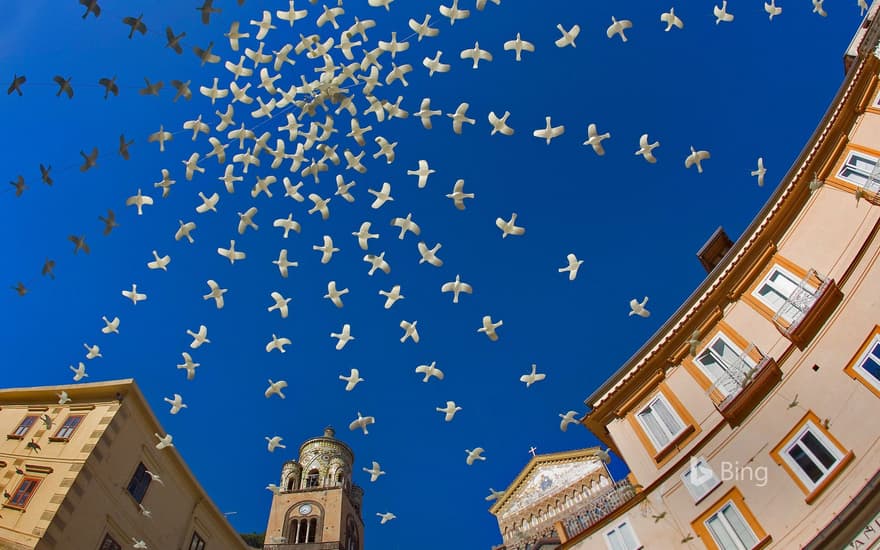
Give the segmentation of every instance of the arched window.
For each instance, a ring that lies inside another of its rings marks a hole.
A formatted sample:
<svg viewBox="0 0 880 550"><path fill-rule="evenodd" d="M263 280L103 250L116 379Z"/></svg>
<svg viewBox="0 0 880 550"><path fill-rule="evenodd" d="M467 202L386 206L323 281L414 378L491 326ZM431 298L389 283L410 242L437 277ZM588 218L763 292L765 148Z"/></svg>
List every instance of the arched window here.
<svg viewBox="0 0 880 550"><path fill-rule="evenodd" d="M316 541L317 525L317 518L313 518L308 521L307 542L312 543Z"/></svg>
<svg viewBox="0 0 880 550"><path fill-rule="evenodd" d="M318 487L319 481L319 472L317 469L313 469L308 472L306 480L306 488Z"/></svg>
<svg viewBox="0 0 880 550"><path fill-rule="evenodd" d="M286 488L287 491L293 491L294 489L294 481L293 477L289 477L291 478L288 478L288 482Z"/></svg>
<svg viewBox="0 0 880 550"><path fill-rule="evenodd" d="M343 485L345 477L344 472L345 471L340 470L337 474L336 480L336 484L339 485Z"/></svg>

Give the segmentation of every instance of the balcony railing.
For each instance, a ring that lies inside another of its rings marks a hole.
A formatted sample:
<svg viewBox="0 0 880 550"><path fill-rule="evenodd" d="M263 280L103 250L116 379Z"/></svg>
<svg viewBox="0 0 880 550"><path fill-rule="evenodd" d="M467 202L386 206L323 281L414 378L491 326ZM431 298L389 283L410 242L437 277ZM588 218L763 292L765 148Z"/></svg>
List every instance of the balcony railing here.
<svg viewBox="0 0 880 550"><path fill-rule="evenodd" d="M717 395L712 397L716 408L732 426L738 425L754 408L781 378L781 371L773 358L764 355L751 344L738 358L739 364L707 390L707 394L713 394L715 389L723 389L723 394L718 400ZM752 367L753 360L747 359L756 354L761 359Z"/></svg>
<svg viewBox="0 0 880 550"><path fill-rule="evenodd" d="M748 385L757 368L755 360L751 358L756 355L763 358L763 354L752 343L735 358L726 358L722 361L719 361L719 365L725 373L706 390L707 395L712 395L717 391L722 393L722 399L737 394L744 386Z"/></svg>
<svg viewBox="0 0 880 550"><path fill-rule="evenodd" d="M814 269L810 269L805 277L799 282L798 286L776 313L773 318L773 323L784 336L801 348L812 338L842 298L842 294L833 279L820 276Z"/></svg>

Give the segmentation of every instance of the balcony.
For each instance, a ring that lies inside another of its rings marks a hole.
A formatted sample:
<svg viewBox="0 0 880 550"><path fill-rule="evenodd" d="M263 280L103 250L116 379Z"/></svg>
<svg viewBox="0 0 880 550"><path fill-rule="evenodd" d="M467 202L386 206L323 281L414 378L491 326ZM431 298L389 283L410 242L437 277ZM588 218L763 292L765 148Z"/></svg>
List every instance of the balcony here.
<svg viewBox="0 0 880 550"><path fill-rule="evenodd" d="M714 395L713 399L716 408L727 421L734 427L739 425L781 379L782 373L775 360L760 353L752 344L737 359L740 363L736 369L730 369L727 375L720 379L709 388L708 392ZM749 358L757 354L761 359L752 367Z"/></svg>
<svg viewBox="0 0 880 550"><path fill-rule="evenodd" d="M842 299L842 294L833 279L820 277L815 270L810 269L806 276L799 282L798 286L780 307L774 316L772 320L777 329L801 350L813 338L830 314Z"/></svg>

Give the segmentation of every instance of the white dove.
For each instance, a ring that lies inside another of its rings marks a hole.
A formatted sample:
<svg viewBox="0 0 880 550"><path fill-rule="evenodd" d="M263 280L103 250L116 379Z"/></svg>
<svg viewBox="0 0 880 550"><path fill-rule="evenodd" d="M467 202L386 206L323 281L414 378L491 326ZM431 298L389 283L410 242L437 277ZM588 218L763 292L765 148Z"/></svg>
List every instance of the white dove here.
<svg viewBox="0 0 880 550"><path fill-rule="evenodd" d="M473 450L468 449L464 449L467 454L466 462L468 466L473 465L476 460L480 460L485 461L486 457L481 456L485 450L481 447L477 447Z"/></svg>
<svg viewBox="0 0 880 550"><path fill-rule="evenodd" d="M750 176L757 177L759 187L762 187L764 183L764 178L766 171L763 162L763 158L759 156L757 163L757 169L750 172Z"/></svg>
<svg viewBox="0 0 880 550"><path fill-rule="evenodd" d="M823 17L827 17L827 13L823 7L824 0L812 0L813 9L812 12L817 14Z"/></svg>
<svg viewBox="0 0 880 550"><path fill-rule="evenodd" d="M330 262L334 253L339 251L340 249L334 247L332 239L329 235L323 235L323 245L313 245L313 250L322 252L321 264L325 264Z"/></svg>
<svg viewBox="0 0 880 550"><path fill-rule="evenodd" d="M506 221L501 218L496 218L496 225L502 232L502 238L505 238L509 235L520 236L525 233L525 228L514 225L517 218L517 213L512 213L510 220Z"/></svg>
<svg viewBox="0 0 880 550"><path fill-rule="evenodd" d="M458 179L454 185L453 192L446 195L446 197L452 199L456 208L464 211L465 207L464 199L472 199L476 196L472 193L465 193L463 189L465 183L463 179Z"/></svg>
<svg viewBox="0 0 880 550"><path fill-rule="evenodd" d="M277 448L286 449L286 445L280 444L283 438L277 435L272 437L264 437L267 442L267 450L272 453Z"/></svg>
<svg viewBox="0 0 880 550"><path fill-rule="evenodd" d="M601 143L602 141L611 137L611 133L598 134L595 124L591 123L588 127L588 139L582 145L591 145L594 151L598 155L604 155L605 151Z"/></svg>
<svg viewBox="0 0 880 550"><path fill-rule="evenodd" d="M315 193L311 193L307 196L313 203L313 207L307 211L310 214L319 212L323 220L328 220L330 213L327 205L331 202L331 198L325 199Z"/></svg>
<svg viewBox="0 0 880 550"><path fill-rule="evenodd" d="M371 208L376 209L380 208L385 202L395 200L390 196L391 190L391 185L387 182L383 182L381 190L377 191L372 189L368 189L368 193L373 194L376 198L371 204Z"/></svg>
<svg viewBox="0 0 880 550"><path fill-rule="evenodd" d="M267 399L273 395L278 395L281 399L285 399L286 396L281 391L288 386L287 382L283 380L279 380L278 382L274 382L270 379L268 380L269 386L265 391L264 394Z"/></svg>
<svg viewBox="0 0 880 550"><path fill-rule="evenodd" d="M675 15L674 8L670 8L669 12L662 13L660 17L660 21L666 23L666 28L663 30L667 32L670 31L673 26L683 30L684 25L683 21L679 17Z"/></svg>
<svg viewBox="0 0 880 550"><path fill-rule="evenodd" d="M137 550L147 550L148 548L146 542L140 539L134 538L136 537L131 537L131 538L133 542L132 548L136 549Z"/></svg>
<svg viewBox="0 0 880 550"><path fill-rule="evenodd" d="M391 267L384 258L385 253L384 251L378 255L368 254L363 257L363 261L371 264L371 267L368 272L368 275L372 276L377 269L379 269L389 275L391 271Z"/></svg>
<svg viewBox="0 0 880 550"><path fill-rule="evenodd" d="M520 376L520 381L526 384L527 388L536 382L544 380L546 378L546 374L542 373L537 373L537 368L535 364L531 364L531 373Z"/></svg>
<svg viewBox="0 0 880 550"><path fill-rule="evenodd" d="M578 422L578 420L574 418L578 413L572 410L568 410L565 414L559 414L558 416L563 419L560 423L560 428L563 432L567 431L568 425L573 424Z"/></svg>
<svg viewBox="0 0 880 550"><path fill-rule="evenodd" d="M250 207L247 211L243 213L239 212L237 213L239 217L238 230L238 234L244 234L245 230L250 227L256 231L258 229L258 225L253 221L253 217L257 214L258 210L256 207Z"/></svg>
<svg viewBox="0 0 880 550"><path fill-rule="evenodd" d="M565 129L564 125L552 126L550 116L545 116L546 125L544 129L538 129L533 131L533 136L541 139L545 139L548 145L552 139L562 135L564 133Z"/></svg>
<svg viewBox="0 0 880 550"><path fill-rule="evenodd" d="M769 14L769 20L772 21L774 16L780 15L782 12L782 8L775 5L775 0L771 0L771 2L764 2L764 11Z"/></svg>
<svg viewBox="0 0 880 550"><path fill-rule="evenodd" d="M640 143L640 148L633 154L638 155L642 155L645 160L650 163L656 163L656 159L653 153L653 149L660 146L659 140L649 144L648 138L648 134L643 134L640 138L639 145Z"/></svg>
<svg viewBox="0 0 880 550"><path fill-rule="evenodd" d="M171 405L170 414L176 414L183 408L187 408L187 405L183 403L182 395L174 393L172 399L166 397L162 399Z"/></svg>
<svg viewBox="0 0 880 550"><path fill-rule="evenodd" d="M227 291L228 289L221 288L214 280L208 280L207 285L209 286L210 292L202 297L205 301L214 298L217 309L222 309L224 306L224 300L223 296Z"/></svg>
<svg viewBox="0 0 880 550"><path fill-rule="evenodd" d="M242 260L246 258L246 254L243 252L235 250L235 240L230 240L230 245L228 249L224 248L217 248L217 253L220 255L225 257L229 260L232 265L235 261Z"/></svg>
<svg viewBox="0 0 880 550"><path fill-rule="evenodd" d="M192 380L195 375L195 369L201 364L193 362L193 361L189 353L183 352L182 355L184 360L184 364L178 364L177 367L179 369L185 369L187 372L187 380Z"/></svg>
<svg viewBox="0 0 880 550"><path fill-rule="evenodd" d="M197 333L187 329L186 334L193 338L193 342L189 345L191 349L197 349L202 345L206 343L212 343L207 337L208 328L204 325L200 325ZM184 358L186 359L186 355Z"/></svg>
<svg viewBox="0 0 880 550"><path fill-rule="evenodd" d="M284 298L278 291L274 291L270 293L270 297L274 300L274 304L268 307L267 311L271 312L277 310L278 310L282 318L287 318L288 314L288 304L291 298Z"/></svg>
<svg viewBox="0 0 880 550"><path fill-rule="evenodd" d="M114 333L118 334L119 332L118 328L120 323L120 319L118 317L114 317L112 321L108 320L106 316L102 316L102 320L104 321L105 325L101 330L102 333L107 334Z"/></svg>
<svg viewBox="0 0 880 550"><path fill-rule="evenodd" d="M571 253L566 256L569 265L558 269L559 273L568 272L569 274L569 280L574 281L577 275L579 268L583 262L583 260L578 260L575 254Z"/></svg>
<svg viewBox="0 0 880 550"><path fill-rule="evenodd" d="M360 377L358 369L352 368L349 376L339 375L339 379L346 382L345 391L351 391L355 388L358 383L365 381L366 380Z"/></svg>
<svg viewBox="0 0 880 550"><path fill-rule="evenodd" d="M130 197L126 199L125 206L136 206L139 217L143 212L143 206L151 205L155 204L153 200L150 196L144 195L139 187L137 194Z"/></svg>
<svg viewBox="0 0 880 550"><path fill-rule="evenodd" d="M174 238L177 242L185 237L191 245L194 241L194 238L192 237L191 232L196 229L196 224L193 222L187 222L185 223L181 220L179 220L179 228L175 234Z"/></svg>
<svg viewBox="0 0 880 550"><path fill-rule="evenodd" d="M76 368L71 365L69 366L70 370L74 373L73 380L75 381L79 381L83 378L89 376L85 371L86 368L84 362L79 362Z"/></svg>
<svg viewBox="0 0 880 550"><path fill-rule="evenodd" d="M424 242L419 242L417 246L421 257L419 261L419 264L426 262L433 266L438 267L443 266L443 261L436 256L437 252L442 246L439 242L434 247L429 249Z"/></svg>
<svg viewBox="0 0 880 550"><path fill-rule="evenodd" d="M366 436L368 433L367 426L375 423L375 418L371 416L363 417L359 410L357 413L357 419L350 423L349 428L352 432L359 428L361 429Z"/></svg>
<svg viewBox="0 0 880 550"><path fill-rule="evenodd" d="M358 231L351 234L358 238L359 247L363 250L368 250L368 243L369 239L375 238L379 238L379 235L370 233L371 223L367 221L362 223Z"/></svg>
<svg viewBox="0 0 880 550"><path fill-rule="evenodd" d="M650 312L644 307L649 299L646 295L642 301L643 302L638 302L634 299L630 300L629 306L631 310L628 315L630 316L635 315L645 318L650 317Z"/></svg>
<svg viewBox="0 0 880 550"><path fill-rule="evenodd" d="M286 352L284 346L292 344L291 340L285 337L277 337L273 332L272 337L270 342L266 344L265 348L266 352L270 352L274 350L278 350L281 354Z"/></svg>
<svg viewBox="0 0 880 550"><path fill-rule="evenodd" d="M419 334L416 326L418 321L414 321L411 323L404 320L400 322L400 326L404 331L404 335L400 339L401 343L405 342L408 338L412 338L415 343L419 343Z"/></svg>
<svg viewBox="0 0 880 550"><path fill-rule="evenodd" d="M562 33L562 37L555 41L555 45L560 48L568 46L576 47L575 41L581 30L579 25L575 24L570 30L566 30L561 24L557 24L556 28Z"/></svg>
<svg viewBox="0 0 880 550"><path fill-rule="evenodd" d="M435 173L436 171L429 168L428 162L425 160L418 160L418 170L407 170L407 175L414 176L418 176L418 188L423 188L426 186L429 175Z"/></svg>
<svg viewBox="0 0 880 550"><path fill-rule="evenodd" d="M147 263L147 267L152 270L160 269L167 272L167 266L171 261L170 255L166 255L162 257L159 256L156 250L151 251L155 260Z"/></svg>
<svg viewBox="0 0 880 550"><path fill-rule="evenodd" d="M503 326L503 321L498 321L497 323L493 323L491 316L486 315L482 319L482 324L481 328L477 329L477 332L482 332L486 334L488 338L492 341L497 341L499 337L496 332L496 328Z"/></svg>
<svg viewBox="0 0 880 550"><path fill-rule="evenodd" d="M424 21L420 24L416 20L411 18L408 23L410 29L418 35L418 41L425 37L435 37L440 33L439 29L429 27L430 15L426 15Z"/></svg>
<svg viewBox="0 0 880 550"><path fill-rule="evenodd" d="M451 65L440 62L440 58L443 52L439 50L435 54L434 58L424 57L422 61L423 66L429 70L429 78L436 72L444 73L451 71Z"/></svg>
<svg viewBox="0 0 880 550"><path fill-rule="evenodd" d="M64 405L72 401L66 391L62 390L61 392L56 394L59 398L58 404L60 405Z"/></svg>
<svg viewBox="0 0 880 550"><path fill-rule="evenodd" d="M271 483L266 486L267 490L271 491L274 495L278 495L281 492L282 488L273 483Z"/></svg>
<svg viewBox="0 0 880 550"><path fill-rule="evenodd" d="M427 383L432 376L440 380L444 380L444 375L443 371L435 367L437 361L433 361L430 365L420 365L416 367L415 372L419 374L424 374L423 382Z"/></svg>
<svg viewBox="0 0 880 550"><path fill-rule="evenodd" d="M490 136L500 132L501 134L509 136L514 134L514 129L508 126L506 122L510 114L509 110L504 112L503 116L498 117L493 110L488 114L488 120L493 128L490 133Z"/></svg>
<svg viewBox="0 0 880 550"><path fill-rule="evenodd" d="M439 10L442 15L450 19L450 25L454 25L455 21L467 18L470 16L470 10L458 8L458 0L453 0L452 4L451 6L439 5Z"/></svg>
<svg viewBox="0 0 880 550"><path fill-rule="evenodd" d="M491 62L493 58L492 54L489 52L480 48L479 42L476 42L473 48L462 50L460 53L460 59L471 59L473 62L472 69L478 69L480 60Z"/></svg>
<svg viewBox="0 0 880 550"><path fill-rule="evenodd" d="M722 22L732 22L734 19L734 15L727 13L726 9L727 7L727 0L723 0L720 9L717 5L713 6L713 13L716 18L716 25Z"/></svg>
<svg viewBox="0 0 880 550"><path fill-rule="evenodd" d="M216 206L219 201L219 194L215 192L209 197L205 196L203 192L199 192L198 195L202 201L202 204L196 207L196 212L201 214L210 211L217 212Z"/></svg>
<svg viewBox="0 0 880 550"><path fill-rule="evenodd" d="M446 401L446 407L444 408L438 407L434 409L438 412L445 413L445 422L451 422L454 416L458 411L462 410L462 407L456 405L455 401Z"/></svg>
<svg viewBox="0 0 880 550"><path fill-rule="evenodd" d="M453 303L458 303L460 293L463 292L471 295L473 291L471 285L461 281L460 279L460 275L456 274L455 281L444 283L441 287L441 292L453 292Z"/></svg>
<svg viewBox="0 0 880 550"><path fill-rule="evenodd" d="M621 20L619 21L612 17L612 24L607 28L606 32L606 36L610 39L616 34L618 34L623 42L627 42L627 37L625 36L624 31L632 27L632 22L629 20Z"/></svg>
<svg viewBox="0 0 880 550"><path fill-rule="evenodd" d="M430 98L423 98L418 112L414 113L414 115L419 117L422 124L425 129L432 129L432 124L431 117L443 114L440 110L431 110Z"/></svg>
<svg viewBox="0 0 880 550"><path fill-rule="evenodd" d="M497 499L502 497L505 493L504 491L497 491L490 487L489 489L490 493L485 499L487 501L492 501L497 500Z"/></svg>
<svg viewBox="0 0 880 550"><path fill-rule="evenodd" d="M280 273L282 277L287 278L288 274L288 267L298 267L298 262L289 261L287 257L287 249L283 249L279 251L279 256L277 260L273 260L272 263L278 266Z"/></svg>
<svg viewBox="0 0 880 550"><path fill-rule="evenodd" d="M348 202L352 204L355 200L355 197L350 193L350 189L356 185L356 181L353 181L346 183L342 175L337 173L336 180L337 186L337 190L333 195L340 196Z"/></svg>
<svg viewBox="0 0 880 550"><path fill-rule="evenodd" d="M370 481L375 482L380 476L385 474L386 472L382 471L378 462L372 460L372 468L368 469L364 467L362 470L370 474L371 474Z"/></svg>
<svg viewBox="0 0 880 550"><path fill-rule="evenodd" d="M278 227L283 228L284 231L283 238L287 239L288 237L289 231L293 230L297 233L301 233L301 225L297 222L293 220L293 215L294 214L290 213L287 218L280 218L273 221L273 227Z"/></svg>
<svg viewBox="0 0 880 550"><path fill-rule="evenodd" d="M467 123L473 125L477 122L475 120L466 116L467 109L469 108L469 104L465 102L461 102L454 113L447 113L447 116L453 120L453 131L457 134L462 134L462 124Z"/></svg>
<svg viewBox="0 0 880 550"><path fill-rule="evenodd" d="M702 173L702 169L701 162L710 158L710 153L705 150L696 151L693 146L690 146L691 153L687 156L685 160L685 164L686 168L690 168L693 165L697 165L698 173Z"/></svg>
<svg viewBox="0 0 880 550"><path fill-rule="evenodd" d="M330 281L327 286L328 292L323 298L328 299L338 308L343 308L343 302L341 298L343 295L349 293L349 289L347 288L341 290L337 290L335 281Z"/></svg>
<svg viewBox="0 0 880 550"><path fill-rule="evenodd" d="M351 328L349 324L345 323L343 326L341 333L331 333L329 337L338 339L335 349L340 350L344 348L347 343L351 340L356 339L350 333Z"/></svg>
<svg viewBox="0 0 880 550"><path fill-rule="evenodd" d="M405 298L400 292L401 285L394 285L390 291L386 291L380 290L378 293L386 298L384 309L390 309L397 300L400 300Z"/></svg>
<svg viewBox="0 0 880 550"><path fill-rule="evenodd" d="M152 512L144 507L143 505L139 503L138 505L139 509L139 512L146 517L152 519Z"/></svg>
<svg viewBox="0 0 880 550"><path fill-rule="evenodd" d="M125 297L131 300L135 306L138 301L143 301L147 299L147 295L143 293L137 293L137 284L132 284L132 290L124 290L120 293Z"/></svg>
<svg viewBox="0 0 880 550"><path fill-rule="evenodd" d="M393 513L387 512L385 513L377 513L375 514L381 518L380 523L380 524L384 524L391 520L396 519L396 517Z"/></svg>
<svg viewBox="0 0 880 550"><path fill-rule="evenodd" d="M159 435L157 432L153 434L158 438L159 442L156 444L155 448L160 450L164 449L168 447L173 447L173 438L171 434L166 434L164 437Z"/></svg>
<svg viewBox="0 0 880 550"><path fill-rule="evenodd" d="M515 61L521 61L521 55L522 51L533 52L535 51L535 46L530 42L521 39L520 33L517 33L515 40L508 40L503 45L503 49L506 51L515 51Z"/></svg>

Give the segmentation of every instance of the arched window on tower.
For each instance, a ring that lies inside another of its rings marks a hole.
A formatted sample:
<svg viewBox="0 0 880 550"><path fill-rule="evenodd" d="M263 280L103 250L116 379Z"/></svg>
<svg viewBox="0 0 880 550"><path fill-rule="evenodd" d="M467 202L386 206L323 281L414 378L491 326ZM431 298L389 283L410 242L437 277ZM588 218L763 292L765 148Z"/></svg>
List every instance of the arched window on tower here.
<svg viewBox="0 0 880 550"><path fill-rule="evenodd" d="M294 481L293 477L289 477L287 482L286 489L288 491L293 491L294 489Z"/></svg>
<svg viewBox="0 0 880 550"><path fill-rule="evenodd" d="M344 483L345 478L345 474L343 470L339 470L336 477L336 484L341 487Z"/></svg>
<svg viewBox="0 0 880 550"><path fill-rule="evenodd" d="M308 521L308 525L307 542L312 543L316 541L317 525L317 519L313 518Z"/></svg>
<svg viewBox="0 0 880 550"><path fill-rule="evenodd" d="M318 487L319 481L319 472L317 469L313 469L308 472L306 480L306 488Z"/></svg>

